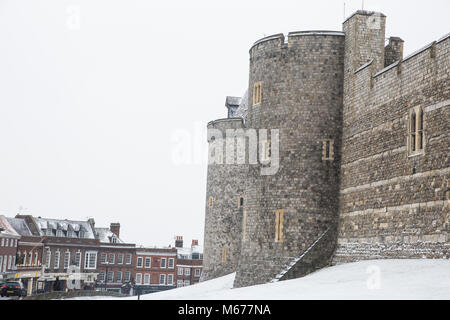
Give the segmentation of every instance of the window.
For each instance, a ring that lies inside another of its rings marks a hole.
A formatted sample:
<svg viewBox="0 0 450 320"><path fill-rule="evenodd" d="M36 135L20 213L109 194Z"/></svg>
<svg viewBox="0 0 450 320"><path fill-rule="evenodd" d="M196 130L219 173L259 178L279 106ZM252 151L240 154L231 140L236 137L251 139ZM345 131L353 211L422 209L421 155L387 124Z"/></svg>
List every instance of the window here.
<svg viewBox="0 0 450 320"><path fill-rule="evenodd" d="M84 238L85 236L85 232L83 231L79 231L79 238Z"/></svg>
<svg viewBox="0 0 450 320"><path fill-rule="evenodd" d="M151 268L151 259L150 257L146 257L145 260L145 268Z"/></svg>
<svg viewBox="0 0 450 320"><path fill-rule="evenodd" d="M10 271L12 264L12 256L8 256L8 265L7 269L9 269Z"/></svg>
<svg viewBox="0 0 450 320"><path fill-rule="evenodd" d="M201 269L195 269L195 277L200 277L201 273Z"/></svg>
<svg viewBox="0 0 450 320"><path fill-rule="evenodd" d="M173 274L168 274L167 279L167 284L169 285L173 285Z"/></svg>
<svg viewBox="0 0 450 320"><path fill-rule="evenodd" d="M213 204L214 200L212 196L210 196L209 199L209 208L213 208Z"/></svg>
<svg viewBox="0 0 450 320"><path fill-rule="evenodd" d="M64 257L64 269L68 269L69 268L70 260L70 252L68 251L66 251Z"/></svg>
<svg viewBox="0 0 450 320"><path fill-rule="evenodd" d="M253 106L258 105L262 103L262 82L257 82L254 84L253 91Z"/></svg>
<svg viewBox="0 0 450 320"><path fill-rule="evenodd" d="M95 251L87 251L85 254L85 269L96 269L97 265L97 252Z"/></svg>
<svg viewBox="0 0 450 320"><path fill-rule="evenodd" d="M60 252L58 251L55 252L54 263L54 269L59 269L60 259Z"/></svg>
<svg viewBox="0 0 450 320"><path fill-rule="evenodd" d="M4 246L4 240L6 239L2 238L1 241L1 246Z"/></svg>
<svg viewBox="0 0 450 320"><path fill-rule="evenodd" d="M27 253L25 250L23 257L23 265L26 266L27 264Z"/></svg>
<svg viewBox="0 0 450 320"><path fill-rule="evenodd" d="M137 273L136 276L136 284L142 284L142 275L141 273Z"/></svg>
<svg viewBox="0 0 450 320"><path fill-rule="evenodd" d="M166 275L164 274L160 274L160 285L164 285L166 284L166 280L164 279L166 279Z"/></svg>
<svg viewBox="0 0 450 320"><path fill-rule="evenodd" d="M118 259L117 263L119 264L123 264L124 262L124 255L122 254L118 254Z"/></svg>
<svg viewBox="0 0 450 320"><path fill-rule="evenodd" d="M241 194L238 198L238 207L243 207L244 205L244 198Z"/></svg>
<svg viewBox="0 0 450 320"><path fill-rule="evenodd" d="M177 287L183 287L183 280L177 280Z"/></svg>
<svg viewBox="0 0 450 320"><path fill-rule="evenodd" d="M130 282L131 273L128 271L127 270L124 274L124 281L128 282L129 280Z"/></svg>
<svg viewBox="0 0 450 320"><path fill-rule="evenodd" d="M275 242L279 242L279 243L283 242L283 230L284 214L284 210L277 210L275 213Z"/></svg>
<svg viewBox="0 0 450 320"><path fill-rule="evenodd" d="M185 268L185 276L190 276L190 268Z"/></svg>
<svg viewBox="0 0 450 320"><path fill-rule="evenodd" d="M101 257L100 260L101 264L106 264L107 258L107 254L105 253L101 253Z"/></svg>
<svg viewBox="0 0 450 320"><path fill-rule="evenodd" d="M185 280L184 282L184 286L189 286L190 285L190 281L189 280Z"/></svg>
<svg viewBox="0 0 450 320"><path fill-rule="evenodd" d="M76 237L75 236L74 232L72 231L68 231L67 233L67 237L72 238Z"/></svg>
<svg viewBox="0 0 450 320"><path fill-rule="evenodd" d="M50 249L47 249L46 254L45 266L48 270L50 267L51 257L51 253Z"/></svg>
<svg viewBox="0 0 450 320"><path fill-rule="evenodd" d="M184 273L184 269L180 267L178 269L178 275L182 276Z"/></svg>
<svg viewBox="0 0 450 320"><path fill-rule="evenodd" d="M161 258L160 268L161 267L162 268L166 268L166 258Z"/></svg>
<svg viewBox="0 0 450 320"><path fill-rule="evenodd" d="M110 253L109 256L109 264L114 264L115 262L115 255L114 253Z"/></svg>
<svg viewBox="0 0 450 320"><path fill-rule="evenodd" d="M59 237L63 237L64 235L62 230L57 230L56 232L56 236Z"/></svg>
<svg viewBox="0 0 450 320"><path fill-rule="evenodd" d="M80 267L81 265L81 253L79 250L77 253L76 251L75 258L75 265L76 267Z"/></svg>
<svg viewBox="0 0 450 320"><path fill-rule="evenodd" d="M222 248L222 263L226 263L227 261L227 248Z"/></svg>
<svg viewBox="0 0 450 320"><path fill-rule="evenodd" d="M50 228L46 230L46 235L49 236L53 236L52 228L51 230Z"/></svg>
<svg viewBox="0 0 450 320"><path fill-rule="evenodd" d="M6 241L6 245L4 246L8 247L9 243L9 238L7 238Z"/></svg>
<svg viewBox="0 0 450 320"><path fill-rule="evenodd" d="M105 272L103 271L101 272L100 272L98 276L98 280L103 282L104 280L105 282Z"/></svg>
<svg viewBox="0 0 450 320"><path fill-rule="evenodd" d="M114 272L110 271L108 272L107 281L109 282L113 282L114 276Z"/></svg>
<svg viewBox="0 0 450 320"><path fill-rule="evenodd" d="M131 264L132 256L131 254L127 254L126 257L126 264Z"/></svg>
<svg viewBox="0 0 450 320"><path fill-rule="evenodd" d="M149 285L150 283L150 274L145 274L144 277L144 284Z"/></svg>
<svg viewBox="0 0 450 320"><path fill-rule="evenodd" d="M39 265L38 256L38 252L35 252L34 257L34 265L37 266Z"/></svg>
<svg viewBox="0 0 450 320"><path fill-rule="evenodd" d="M327 139L322 141L322 160L325 161L330 161L334 160L334 149L333 144L334 146L334 140Z"/></svg>
<svg viewBox="0 0 450 320"><path fill-rule="evenodd" d="M122 271L121 273L120 271L116 273L116 281L117 283L121 283L122 281Z"/></svg>
<svg viewBox="0 0 450 320"><path fill-rule="evenodd" d="M138 268L142 268L143 264L143 259L142 257L138 257L137 260L137 266Z"/></svg>
<svg viewBox="0 0 450 320"><path fill-rule="evenodd" d="M408 142L409 148L409 154L414 155L423 153L424 145L424 124L423 120L424 116L423 110L421 107L417 107L410 110L409 121L409 144Z"/></svg>
<svg viewBox="0 0 450 320"><path fill-rule="evenodd" d="M265 162L270 161L271 155L271 141L269 140L265 140L260 142L260 160L261 162Z"/></svg>
<svg viewBox="0 0 450 320"><path fill-rule="evenodd" d="M168 263L168 267L169 269L173 269L174 267L174 258L169 258Z"/></svg>

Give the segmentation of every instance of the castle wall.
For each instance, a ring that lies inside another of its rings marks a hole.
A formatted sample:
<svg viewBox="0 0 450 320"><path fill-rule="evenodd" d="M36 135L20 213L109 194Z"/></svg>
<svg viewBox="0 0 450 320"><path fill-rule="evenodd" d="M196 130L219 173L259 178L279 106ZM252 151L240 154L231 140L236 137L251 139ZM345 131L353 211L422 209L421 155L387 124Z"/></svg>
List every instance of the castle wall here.
<svg viewBox="0 0 450 320"><path fill-rule="evenodd" d="M240 254L243 208L239 206L239 196L244 195L244 185L246 180L248 167L246 164L226 164L226 141L222 141L223 150L222 163L212 163L208 165L207 180L207 188L205 214L205 223L203 263L203 271L201 277L202 281L222 276L236 271L238 261ZM225 139L226 129L243 129L244 127L242 119L224 119L211 122L208 125L208 129L218 129L222 134ZM212 145L213 141L209 140L210 154L212 153ZM212 197L212 206L210 206L210 197ZM216 142L219 140L214 136Z"/></svg>
<svg viewBox="0 0 450 320"><path fill-rule="evenodd" d="M340 142L344 53L344 35L339 32L304 32L290 33L286 42L283 35L276 35L261 40L254 45L250 51L249 102L248 126L257 129L280 129L280 167L276 175L262 176L260 171L261 165L250 165L245 197L246 224L242 241L241 255L234 286L238 287L263 283L271 280L295 257L299 256L328 228L337 225L337 203L340 154ZM322 161L322 148L324 139L334 139L334 161ZM283 241L276 241L276 214L277 210L283 210ZM261 81L262 93L262 101L260 105L252 106L253 85ZM329 246L333 247L336 237L330 240Z"/></svg>
<svg viewBox="0 0 450 320"><path fill-rule="evenodd" d="M383 258L450 258L449 222L450 214L449 190L450 186L450 147L449 124L450 88L449 84L450 64L450 37L446 36L439 41L381 71L372 62L356 70L349 70L345 80L347 96L344 100L342 161L339 204L339 244L334 259L334 263ZM424 111L424 153L412 156L408 145L410 109L421 106ZM355 47L352 41L362 39L348 37L346 46ZM352 26L343 26L350 30Z"/></svg>

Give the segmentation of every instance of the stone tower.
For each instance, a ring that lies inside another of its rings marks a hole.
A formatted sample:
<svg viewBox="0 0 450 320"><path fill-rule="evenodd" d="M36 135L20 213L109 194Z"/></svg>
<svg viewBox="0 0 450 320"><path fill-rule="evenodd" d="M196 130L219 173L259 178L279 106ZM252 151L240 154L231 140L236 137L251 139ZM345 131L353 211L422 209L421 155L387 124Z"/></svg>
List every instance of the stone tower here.
<svg viewBox="0 0 450 320"><path fill-rule="evenodd" d="M320 255L312 259L309 266L302 265L300 273L308 272L328 262L334 249L336 236L338 188L343 76L344 68L344 36L342 32L320 31L292 32L286 37L281 34L264 38L256 42L250 50L249 99L248 127L258 129L279 129L279 170L273 175L261 176L261 164L250 165L245 197L244 211L246 216L239 264L235 281L235 287L264 283L273 279L295 258L300 256L328 230Z"/></svg>
<svg viewBox="0 0 450 320"><path fill-rule="evenodd" d="M231 165L227 159L226 146L227 142L225 138L227 130L244 129L242 118L230 118L213 121L208 124L208 137L210 162L208 166L207 179L207 192L205 214L205 230L203 272L201 277L202 281L235 272L240 254L240 247L241 243L244 184L246 180L248 166L244 164L238 164L234 154Z"/></svg>

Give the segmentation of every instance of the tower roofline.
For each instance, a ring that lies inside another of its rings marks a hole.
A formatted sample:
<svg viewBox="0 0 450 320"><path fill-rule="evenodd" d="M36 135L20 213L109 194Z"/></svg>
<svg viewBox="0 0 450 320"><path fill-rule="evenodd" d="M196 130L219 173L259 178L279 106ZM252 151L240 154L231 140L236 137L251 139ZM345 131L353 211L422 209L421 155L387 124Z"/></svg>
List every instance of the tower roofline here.
<svg viewBox="0 0 450 320"><path fill-rule="evenodd" d="M358 10L345 19L343 23L347 23L346 22L353 17L358 14L360 15L371 16L375 14L377 14L381 16L382 17L387 17L383 13L374 11Z"/></svg>

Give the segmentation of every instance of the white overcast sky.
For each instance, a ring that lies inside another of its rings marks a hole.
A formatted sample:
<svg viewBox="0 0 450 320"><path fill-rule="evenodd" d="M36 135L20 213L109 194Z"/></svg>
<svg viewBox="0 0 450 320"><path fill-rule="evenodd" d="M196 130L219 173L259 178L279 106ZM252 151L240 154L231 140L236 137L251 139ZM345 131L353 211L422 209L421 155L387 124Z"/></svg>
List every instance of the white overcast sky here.
<svg viewBox="0 0 450 320"><path fill-rule="evenodd" d="M344 1L233 0L215 1L73 0L0 0L0 213L12 217L22 208L21 213L52 218L75 219L95 218L97 226L109 226L109 222L120 222L122 239L144 245L171 245L175 235L184 235L185 243L195 239L203 240L206 175L206 162L199 163L202 154L197 151L206 145L205 134L207 121L227 116L224 104L226 95L241 96L248 85L248 51L253 42L266 35L303 30L341 30L344 13ZM401 36L405 41L405 54L410 53L450 32L450 0L366 1L364 9L381 11L387 15L387 36ZM192 153L192 163L176 164L172 155L182 140ZM346 17L361 7L361 0L346 1ZM185 138L175 143L174 136L181 137Z"/></svg>

